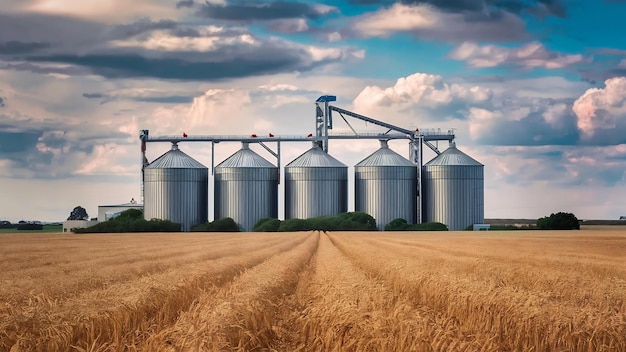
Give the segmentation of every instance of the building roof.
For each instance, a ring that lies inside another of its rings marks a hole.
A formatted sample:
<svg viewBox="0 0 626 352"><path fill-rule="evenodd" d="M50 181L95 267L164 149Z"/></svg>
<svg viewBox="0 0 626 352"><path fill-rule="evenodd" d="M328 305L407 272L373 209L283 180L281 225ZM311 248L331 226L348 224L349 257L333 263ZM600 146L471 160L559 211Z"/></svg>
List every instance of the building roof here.
<svg viewBox="0 0 626 352"><path fill-rule="evenodd" d="M381 141L381 147L376 151L355 165L355 167L378 166L396 166L417 167L415 165L405 158L396 152L392 150L388 147L387 141Z"/></svg>
<svg viewBox="0 0 626 352"><path fill-rule="evenodd" d="M97 207L117 207L142 208L143 206L143 204L131 203L124 203L126 204L108 205L100 205Z"/></svg>
<svg viewBox="0 0 626 352"><path fill-rule="evenodd" d="M203 165L185 153L178 149L178 145L174 142L171 150L165 153L156 159L146 167L147 169L162 168L198 168L207 169L207 167Z"/></svg>
<svg viewBox="0 0 626 352"><path fill-rule="evenodd" d="M245 167L254 168L277 168L274 165L249 148L248 143L243 143L242 148L238 151L232 155L216 166L216 168L247 168Z"/></svg>
<svg viewBox="0 0 626 352"><path fill-rule="evenodd" d="M450 147L443 152L439 155L428 162L423 166L483 166L483 165L471 157L461 151L457 149L455 143L451 143Z"/></svg>
<svg viewBox="0 0 626 352"><path fill-rule="evenodd" d="M284 167L347 167L347 166L327 153L317 146L314 147L305 152Z"/></svg>

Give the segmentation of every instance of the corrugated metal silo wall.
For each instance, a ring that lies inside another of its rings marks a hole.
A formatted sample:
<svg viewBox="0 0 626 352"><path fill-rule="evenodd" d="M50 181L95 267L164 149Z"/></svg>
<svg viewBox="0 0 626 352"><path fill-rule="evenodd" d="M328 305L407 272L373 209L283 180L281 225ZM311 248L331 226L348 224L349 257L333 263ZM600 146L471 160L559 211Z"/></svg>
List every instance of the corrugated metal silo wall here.
<svg viewBox="0 0 626 352"><path fill-rule="evenodd" d="M355 210L366 212L375 218L379 230L383 230L390 221L399 218L403 218L413 225L416 221L418 205L417 190L417 167L393 166L355 166Z"/></svg>
<svg viewBox="0 0 626 352"><path fill-rule="evenodd" d="M255 168L217 167L215 171L214 199L215 203L215 219L230 217L234 219L244 231L251 231L258 220L265 218L278 218L278 168Z"/></svg>
<svg viewBox="0 0 626 352"><path fill-rule="evenodd" d="M450 165L424 166L422 176L423 202L424 200L423 214L425 222L440 222L446 224L451 231L462 230L475 223L484 223L484 166Z"/></svg>
<svg viewBox="0 0 626 352"><path fill-rule="evenodd" d="M299 218L303 219L322 216L329 216L336 215L340 213L347 212L348 199L347 192L347 167L285 167L285 219L294 218Z"/></svg>
<svg viewBox="0 0 626 352"><path fill-rule="evenodd" d="M208 170L196 168L157 168L151 169L147 167L144 171L144 216L147 220L154 218L181 223L183 231L189 231L191 226L204 223L208 220Z"/></svg>

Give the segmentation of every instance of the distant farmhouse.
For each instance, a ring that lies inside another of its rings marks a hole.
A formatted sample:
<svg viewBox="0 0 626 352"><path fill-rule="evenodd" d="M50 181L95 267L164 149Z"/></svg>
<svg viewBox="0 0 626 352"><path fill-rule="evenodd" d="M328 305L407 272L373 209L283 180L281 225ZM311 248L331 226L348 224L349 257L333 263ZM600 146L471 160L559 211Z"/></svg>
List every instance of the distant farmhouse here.
<svg viewBox="0 0 626 352"><path fill-rule="evenodd" d="M63 222L63 232L74 232L71 230L78 228L84 228L92 226L100 222L103 222L120 215L124 210L134 209L143 210L143 204L138 204L132 199L131 202L123 204L113 205L102 205L98 206L98 217L94 219L90 220L71 220Z"/></svg>
<svg viewBox="0 0 626 352"><path fill-rule="evenodd" d="M143 205L132 202L123 204L115 205L102 205L98 206L98 222L103 222L120 215L124 211L131 209L143 210Z"/></svg>

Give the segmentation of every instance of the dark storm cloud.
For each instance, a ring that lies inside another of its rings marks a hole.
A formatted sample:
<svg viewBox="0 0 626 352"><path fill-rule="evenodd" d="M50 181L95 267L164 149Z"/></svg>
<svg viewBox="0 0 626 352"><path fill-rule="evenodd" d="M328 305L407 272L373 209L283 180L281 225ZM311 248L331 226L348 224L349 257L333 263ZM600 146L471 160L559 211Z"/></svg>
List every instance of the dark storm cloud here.
<svg viewBox="0 0 626 352"><path fill-rule="evenodd" d="M626 56L626 50L621 49L609 48L602 48L594 51L594 53L595 53L599 55L618 56Z"/></svg>
<svg viewBox="0 0 626 352"><path fill-rule="evenodd" d="M579 69L578 72L580 75L582 80L592 85L596 85L601 83L610 78L626 76L626 68L617 68L619 67L607 68L600 67L592 69Z"/></svg>
<svg viewBox="0 0 626 352"><path fill-rule="evenodd" d="M626 144L626 121L622 119L613 112L598 108L594 109L596 116L615 116L614 125L610 128L595 128L591 136L585 135L578 127L579 118L573 109L575 99L552 99L519 97L499 101L485 110L495 115L491 116L470 111L468 118L471 131L473 128L472 139L479 144L501 146L553 146L557 145L572 146L613 146Z"/></svg>
<svg viewBox="0 0 626 352"><path fill-rule="evenodd" d="M4 154L11 153L17 153L26 151L33 148L36 145L37 141L41 134L34 132L0 132L0 156Z"/></svg>
<svg viewBox="0 0 626 352"><path fill-rule="evenodd" d="M29 128L22 127L18 128L14 125L4 123L0 123L0 154L0 160L8 160L12 162L9 176L21 177L26 169L30 173L37 173L37 170L45 170L42 174L43 178L50 177L47 173L52 159L52 154L38 151L37 146L44 133L43 129L29 127ZM0 115L0 120L8 121L9 117Z"/></svg>
<svg viewBox="0 0 626 352"><path fill-rule="evenodd" d="M73 75L85 75L91 73L88 69L81 67L76 66L62 67L58 67L43 65L38 64L29 62L21 62L16 64L10 63L5 64L2 68L10 70L21 71L44 74L59 74L72 76Z"/></svg>
<svg viewBox="0 0 626 352"><path fill-rule="evenodd" d="M280 1L270 2L248 1L241 1L222 5L206 3L201 5L200 9L197 12L197 16L202 17L223 20L238 21L261 20L268 20L292 18L308 18L313 19L321 17L322 14L312 6L305 3Z"/></svg>
<svg viewBox="0 0 626 352"><path fill-rule="evenodd" d="M171 96L137 97L129 99L138 102L155 103L178 104L182 104L189 103L193 102L194 97L190 96L185 96L169 95Z"/></svg>
<svg viewBox="0 0 626 352"><path fill-rule="evenodd" d="M6 50L0 50L1 69L28 71L36 73L74 75L96 74L109 78L147 77L178 80L211 80L310 70L327 63L344 60L348 49L328 60L313 60L311 54L305 46L278 39L256 37L242 27L222 27L215 32L191 25L182 26L175 21L142 19L131 23L113 27L56 16L24 15L17 19L0 15L0 45ZM259 7L261 13L268 9L284 14L311 14L315 12L309 5L278 2L265 7ZM142 44L155 36L167 36L167 49ZM173 101L183 100L174 97Z"/></svg>
<svg viewBox="0 0 626 352"><path fill-rule="evenodd" d="M177 9L182 8L190 8L194 6L195 4L193 0L181 0L176 3L176 7Z"/></svg>
<svg viewBox="0 0 626 352"><path fill-rule="evenodd" d="M539 180L544 180L566 187L575 187L583 185L596 185L612 186L624 182L624 170L626 166L625 153L619 152L610 146L608 147L555 145L557 146L536 146L514 147L501 146L490 147L491 155L502 162L508 170L506 177L506 182L529 185ZM594 155L593 161L588 157Z"/></svg>
<svg viewBox="0 0 626 352"><path fill-rule="evenodd" d="M511 120L501 119L495 120L489 124L488 132L482 133L475 141L480 144L485 145L518 146L568 145L576 145L580 137L573 114L568 119L568 125L561 129L554 128L547 123L543 117L541 112L533 112L523 119L519 120Z"/></svg>
<svg viewBox="0 0 626 352"><path fill-rule="evenodd" d="M201 37L201 35L199 31L195 29L191 28L176 28L169 32L174 36L181 37L190 37L194 38Z"/></svg>
<svg viewBox="0 0 626 352"><path fill-rule="evenodd" d="M104 24L77 19L72 17L43 14L6 14L0 13L0 43L18 42L17 47L21 49L41 49L54 46L70 44L74 46L89 46L96 42L101 41L108 31L108 27ZM0 54L9 54L1 50Z"/></svg>
<svg viewBox="0 0 626 352"><path fill-rule="evenodd" d="M116 126L92 124L89 129L81 128L75 124L68 124L65 120L51 119L37 119L21 114L19 118L0 114L0 160L9 160L12 168L4 170L7 177L31 177L45 179L67 177L89 160L96 147L110 143L118 145L129 145L128 134L119 131Z"/></svg>
<svg viewBox="0 0 626 352"><path fill-rule="evenodd" d="M114 101L130 101L152 103L179 104L191 103L194 97L201 93L199 93L192 95L167 95L163 93L143 95L123 94L88 93L83 93L82 96L88 99L96 99L100 100L100 104L105 104Z"/></svg>
<svg viewBox="0 0 626 352"><path fill-rule="evenodd" d="M113 30L113 37L118 38L127 38L135 36L143 33L152 31L157 30L170 29L174 29L178 26L177 22L170 20L165 20L153 21L148 18L145 18L129 24L120 25L116 26Z"/></svg>
<svg viewBox="0 0 626 352"><path fill-rule="evenodd" d="M11 54L20 54L34 52L44 49L50 46L50 43L31 42L9 41L7 42L0 42L0 54L10 55Z"/></svg>
<svg viewBox="0 0 626 352"><path fill-rule="evenodd" d="M26 58L31 61L58 62L77 65L89 68L93 73L110 78L150 77L165 79L196 80L232 78L267 74L304 69L311 69L316 65L305 65L297 55L286 53L280 56L268 56L257 58L253 56L236 58L227 61L217 62L210 61L196 62L185 60L182 52L180 57L162 58L151 58L129 54L93 54L80 56L76 55L55 55L31 57Z"/></svg>
<svg viewBox="0 0 626 352"><path fill-rule="evenodd" d="M470 112L469 119L470 124L475 130L471 138L478 143L484 145L513 146L538 146L561 145L572 145L581 144L581 135L577 125L577 118L572 109L573 99L544 99L520 97L516 97L503 100L499 99L487 110L496 114L491 118L480 118L481 114L474 112ZM473 114L479 117L474 119Z"/></svg>
<svg viewBox="0 0 626 352"><path fill-rule="evenodd" d="M82 96L88 99L98 99L107 98L108 96L104 94L98 93L83 93Z"/></svg>
<svg viewBox="0 0 626 352"><path fill-rule="evenodd" d="M626 76L626 50L615 48L600 48L590 51L594 58L593 62L577 67L577 73L581 75L582 80L594 85L603 82L609 78Z"/></svg>
<svg viewBox="0 0 626 352"><path fill-rule="evenodd" d="M373 0L350 0L349 2L350 4L359 5L383 5L392 3L394 1L388 0L389 1Z"/></svg>

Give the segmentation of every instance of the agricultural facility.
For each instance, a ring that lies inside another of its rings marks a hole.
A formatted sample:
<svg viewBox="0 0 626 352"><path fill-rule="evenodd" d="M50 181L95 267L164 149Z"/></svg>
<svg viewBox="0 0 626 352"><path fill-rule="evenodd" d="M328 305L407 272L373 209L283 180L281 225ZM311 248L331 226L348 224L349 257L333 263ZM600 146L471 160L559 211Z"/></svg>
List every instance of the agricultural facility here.
<svg viewBox="0 0 626 352"><path fill-rule="evenodd" d="M301 136L226 136L220 135L198 136L150 136L148 130L141 130L142 172L142 192L146 219L157 218L182 223L182 231L188 231L192 226L208 221L208 203L213 199L215 219L232 217L242 230L249 231L260 218L278 218L279 186L284 188L284 219L337 215L348 210L348 180L354 180L354 210L368 213L374 217L380 230L393 219L401 218L412 224L426 222L441 222L451 230L461 230L484 221L484 186L483 165L456 148L454 131L407 129L349 111L329 104L337 100L335 96L326 95L319 97L315 103L315 135ZM354 175L349 175L348 166L328 153L329 140L372 139L381 141L381 148L354 166ZM210 172L213 176L214 194L209 196L209 169L179 149L180 142L200 142L211 143L211 163ZM281 181L281 145L285 142L311 142L311 148L284 167L284 185L278 185ZM242 146L240 150L215 166L215 145L223 142L239 142ZM173 148L150 163L146 157L147 143L170 142ZM358 133L345 117L357 119L387 129L382 133ZM409 147L408 159L388 148L389 140L407 140ZM334 115L339 115L353 133L331 133ZM276 165L249 149L250 144L258 144L276 158ZM435 152L436 157L424 164L422 150L426 147ZM434 143L440 141L448 141L449 147L442 152Z"/></svg>

